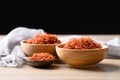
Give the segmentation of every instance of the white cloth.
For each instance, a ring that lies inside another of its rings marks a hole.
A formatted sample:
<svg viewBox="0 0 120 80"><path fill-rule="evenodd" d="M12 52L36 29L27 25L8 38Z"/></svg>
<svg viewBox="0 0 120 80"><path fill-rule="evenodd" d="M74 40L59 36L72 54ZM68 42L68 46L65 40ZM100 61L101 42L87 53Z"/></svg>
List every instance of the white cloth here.
<svg viewBox="0 0 120 80"><path fill-rule="evenodd" d="M119 58L120 58L120 39L117 37L116 37L112 39L107 42L106 44L109 46L108 55L113 56Z"/></svg>
<svg viewBox="0 0 120 80"><path fill-rule="evenodd" d="M4 65L2 66L11 67L15 67L19 66L18 60L23 61L21 62L22 64L24 60L17 59L20 58L25 57L25 55L22 50L20 46L20 41L26 39L33 37L35 34L40 34L44 33L44 30L42 29L36 29L24 27L18 27L14 29L9 32L5 37L0 40L0 56L4 56L3 55L6 57L1 57L0 63ZM10 62L12 63L9 63Z"/></svg>
<svg viewBox="0 0 120 80"><path fill-rule="evenodd" d="M19 57L20 56L10 55L5 56L7 57L2 57L0 62L1 64L2 65L6 67L19 67L25 62L24 59Z"/></svg>

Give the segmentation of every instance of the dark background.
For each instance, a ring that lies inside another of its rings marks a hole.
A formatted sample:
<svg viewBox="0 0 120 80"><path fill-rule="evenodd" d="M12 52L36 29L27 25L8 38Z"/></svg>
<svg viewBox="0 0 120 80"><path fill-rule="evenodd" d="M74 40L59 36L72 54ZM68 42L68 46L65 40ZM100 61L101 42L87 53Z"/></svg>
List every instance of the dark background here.
<svg viewBox="0 0 120 80"><path fill-rule="evenodd" d="M103 5L93 2L80 2L66 1L60 2L62 1L57 1L35 2L28 0L30 1L5 1L1 3L0 4L0 34L6 34L13 29L17 27L24 27L40 29L41 28L45 30L45 31L49 33L62 34L120 34L119 26L120 26L119 22L120 20L118 14L119 16L119 10L117 10L118 5L108 5L106 8L105 4L101 4Z"/></svg>

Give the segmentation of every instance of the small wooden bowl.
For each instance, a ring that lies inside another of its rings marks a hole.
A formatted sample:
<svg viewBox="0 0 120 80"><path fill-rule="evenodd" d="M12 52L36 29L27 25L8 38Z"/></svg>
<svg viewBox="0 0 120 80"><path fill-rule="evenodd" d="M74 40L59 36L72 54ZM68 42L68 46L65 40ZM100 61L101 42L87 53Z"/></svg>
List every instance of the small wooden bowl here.
<svg viewBox="0 0 120 80"><path fill-rule="evenodd" d="M106 45L102 45L102 49L86 49L82 50L78 49L65 49L63 48L64 44L60 44L62 45L57 45L56 47L56 51L59 58L64 62L73 67L78 67L76 68L90 66L95 65L100 62L104 59L108 51L108 46Z"/></svg>
<svg viewBox="0 0 120 80"><path fill-rule="evenodd" d="M34 52L35 53L41 53L42 51L42 53L46 52L51 54L55 56L57 56L56 52L55 47L57 44L30 44L26 43L26 40L22 40L21 43L20 41L21 47L26 56L32 56Z"/></svg>
<svg viewBox="0 0 120 80"><path fill-rule="evenodd" d="M42 61L35 61L31 60L26 63L31 66L40 68L49 67L54 61L55 60L50 60L44 61L46 60Z"/></svg>

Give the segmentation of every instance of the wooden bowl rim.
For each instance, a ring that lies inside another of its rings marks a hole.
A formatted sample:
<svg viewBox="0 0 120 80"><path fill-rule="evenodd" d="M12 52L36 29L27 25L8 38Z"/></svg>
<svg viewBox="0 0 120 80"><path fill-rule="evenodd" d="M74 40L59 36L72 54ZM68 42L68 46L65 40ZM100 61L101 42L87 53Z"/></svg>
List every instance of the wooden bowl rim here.
<svg viewBox="0 0 120 80"><path fill-rule="evenodd" d="M55 46L59 44L33 44L25 43L26 40L22 40L21 42L20 40L20 44L29 45L34 45L47 46ZM60 42L60 44L61 44L61 43Z"/></svg>
<svg viewBox="0 0 120 80"><path fill-rule="evenodd" d="M57 47L56 48L60 50L73 51L97 51L104 50L109 48L110 47L104 44L102 44L102 48L101 49L95 48L97 49L69 49L61 48L66 44L59 44L55 46Z"/></svg>

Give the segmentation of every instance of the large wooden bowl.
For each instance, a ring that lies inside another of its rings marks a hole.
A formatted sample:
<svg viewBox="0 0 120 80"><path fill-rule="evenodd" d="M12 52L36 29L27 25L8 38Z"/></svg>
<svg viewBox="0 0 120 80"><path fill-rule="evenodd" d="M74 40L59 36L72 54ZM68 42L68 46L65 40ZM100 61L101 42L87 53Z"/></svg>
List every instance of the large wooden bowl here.
<svg viewBox="0 0 120 80"><path fill-rule="evenodd" d="M55 56L57 56L56 52L55 47L57 44L29 44L25 42L27 41L24 40L20 42L21 46L22 49L26 56L32 56L34 52L35 53L41 53L42 51L42 53L46 52L51 54Z"/></svg>
<svg viewBox="0 0 120 80"><path fill-rule="evenodd" d="M86 49L82 50L78 49L67 49L61 48L65 45L63 44L59 45L56 46L56 51L59 58L64 62L73 67L79 67L77 68L81 67L85 67L95 65L100 62L104 59L108 51L108 46L106 45L102 45L102 49Z"/></svg>

